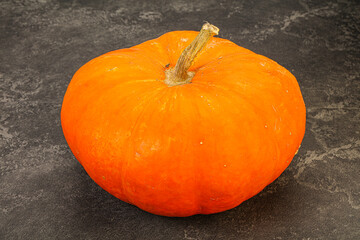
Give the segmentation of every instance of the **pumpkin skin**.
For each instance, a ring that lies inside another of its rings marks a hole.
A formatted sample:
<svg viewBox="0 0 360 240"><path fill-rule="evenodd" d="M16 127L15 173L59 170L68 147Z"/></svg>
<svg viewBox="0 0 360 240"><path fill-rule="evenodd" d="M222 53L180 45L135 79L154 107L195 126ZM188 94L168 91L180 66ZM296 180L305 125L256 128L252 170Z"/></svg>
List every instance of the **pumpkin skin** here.
<svg viewBox="0 0 360 240"><path fill-rule="evenodd" d="M73 153L93 180L112 195L151 213L166 216L185 216L216 213L233 208L258 193L277 178L288 166L300 146L305 130L305 105L296 79L290 72L272 60L254 53L227 40L213 37L196 58L189 70L195 72L192 83L169 87L164 82L166 69L174 67L181 53L199 33L194 31L174 31L133 47L109 52L90 61L77 71L69 85L63 101L61 119L64 135Z"/></svg>

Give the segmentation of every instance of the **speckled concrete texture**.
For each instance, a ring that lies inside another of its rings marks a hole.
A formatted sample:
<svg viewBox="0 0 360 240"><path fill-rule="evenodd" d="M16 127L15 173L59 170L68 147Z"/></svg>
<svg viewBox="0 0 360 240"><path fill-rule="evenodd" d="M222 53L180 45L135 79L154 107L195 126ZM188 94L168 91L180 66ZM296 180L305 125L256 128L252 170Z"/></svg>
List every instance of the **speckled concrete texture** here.
<svg viewBox="0 0 360 240"><path fill-rule="evenodd" d="M0 5L0 169L0 239L284 239L360 239L360 13L360 1L321 1L309 0L287 1L272 0L238 1L216 0L176 1L114 1L60 0L1 0ZM60 111L63 97L72 76L78 68L91 59L108 51L131 46L173 30L199 30L205 19L220 28L220 36L274 60L290 70L297 77L307 108L307 124L306 133L300 150L289 167L281 176L258 195L234 209L218 214L185 218L169 218L152 215L119 200L105 192L92 181L70 151L63 136L60 124Z"/></svg>

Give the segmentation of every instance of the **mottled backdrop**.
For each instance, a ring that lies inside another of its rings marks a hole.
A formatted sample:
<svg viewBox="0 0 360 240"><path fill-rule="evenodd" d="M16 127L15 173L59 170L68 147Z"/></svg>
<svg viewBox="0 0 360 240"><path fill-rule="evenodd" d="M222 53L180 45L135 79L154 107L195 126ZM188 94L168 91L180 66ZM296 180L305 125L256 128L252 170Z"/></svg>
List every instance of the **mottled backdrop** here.
<svg viewBox="0 0 360 240"><path fill-rule="evenodd" d="M123 1L51 0L13 1L1 0L0 5L0 179L0 239L360 239L360 71L360 1L318 1L314 0L282 1L278 0L248 1L205 0L197 1ZM298 79L307 108L307 125L306 134L301 148L288 169L274 182L258 195L234 209L219 214L186 218L169 218L152 215L120 201L103 190L92 181L70 151L63 136L60 124L60 110L63 96L74 72L87 61L108 51L131 46L173 30L199 30L205 19L220 28L220 36L273 59L290 70Z"/></svg>

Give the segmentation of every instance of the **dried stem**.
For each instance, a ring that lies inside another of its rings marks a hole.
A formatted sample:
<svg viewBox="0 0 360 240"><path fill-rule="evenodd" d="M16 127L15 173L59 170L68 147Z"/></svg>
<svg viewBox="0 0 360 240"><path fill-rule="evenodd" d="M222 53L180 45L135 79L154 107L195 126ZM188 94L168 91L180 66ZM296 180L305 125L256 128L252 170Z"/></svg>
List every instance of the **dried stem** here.
<svg viewBox="0 0 360 240"><path fill-rule="evenodd" d="M205 23L202 27L201 31L186 49L182 53L177 62L175 68L167 70L166 75L165 83L169 86L174 86L183 84L190 83L192 78L193 78L194 74L193 72L188 72L188 68L189 69L198 53L204 48L207 43L213 36L218 34L219 29L213 25L209 23Z"/></svg>

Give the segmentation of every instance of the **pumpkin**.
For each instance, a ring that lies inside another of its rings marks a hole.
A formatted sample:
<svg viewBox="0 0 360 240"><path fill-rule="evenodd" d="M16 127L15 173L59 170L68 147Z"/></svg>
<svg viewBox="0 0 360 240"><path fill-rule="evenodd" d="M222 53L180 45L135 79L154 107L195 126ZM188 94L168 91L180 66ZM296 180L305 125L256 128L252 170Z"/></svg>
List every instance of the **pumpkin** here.
<svg viewBox="0 0 360 240"><path fill-rule="evenodd" d="M272 60L239 46L229 40L213 37L219 32L215 26L206 23L200 31L174 31L132 47L109 52L94 59L82 66L74 75L64 97L61 113L61 121L64 135L71 150L91 178L106 191L118 198L153 214L182 217L197 214L212 214L233 208L258 193L277 178L287 167L298 150L305 132L305 106L297 80L290 72Z"/></svg>

